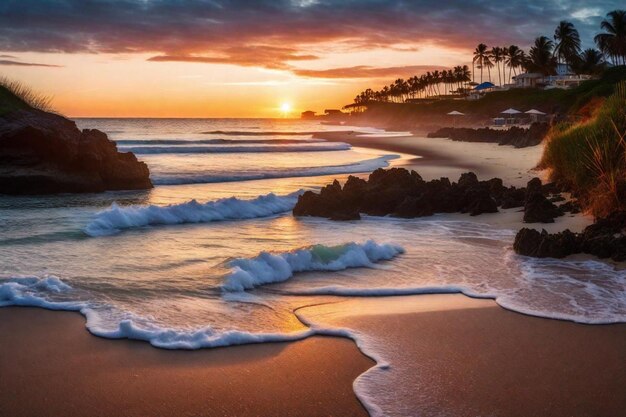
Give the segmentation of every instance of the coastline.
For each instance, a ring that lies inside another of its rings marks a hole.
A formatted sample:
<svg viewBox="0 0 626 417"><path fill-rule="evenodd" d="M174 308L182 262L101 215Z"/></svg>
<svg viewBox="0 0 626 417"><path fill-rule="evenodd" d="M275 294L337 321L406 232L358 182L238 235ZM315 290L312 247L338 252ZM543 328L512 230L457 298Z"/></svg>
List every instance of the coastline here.
<svg viewBox="0 0 626 417"><path fill-rule="evenodd" d="M0 308L0 332L9 336L0 346L0 389L6 394L0 408L2 414L16 416L52 415L133 416L201 415L276 416L368 416L352 389L352 382L360 398L367 397L358 382L372 372L385 372L379 382L396 393L420 393L409 397L408 408L425 413L444 413L457 416L489 415L510 416L521 415L616 415L626 407L626 399L621 395L626 379L626 324L596 326L532 317L504 310L490 300L477 300L456 294L352 299L336 304L301 308L302 316L318 324L355 328L360 334L377 337L408 359L409 367L378 368L347 338L315 336L298 342L260 344L182 352L156 349L144 342L102 339L91 335L84 329L84 319L77 313L18 307ZM409 385L394 387L399 380Z"/></svg>

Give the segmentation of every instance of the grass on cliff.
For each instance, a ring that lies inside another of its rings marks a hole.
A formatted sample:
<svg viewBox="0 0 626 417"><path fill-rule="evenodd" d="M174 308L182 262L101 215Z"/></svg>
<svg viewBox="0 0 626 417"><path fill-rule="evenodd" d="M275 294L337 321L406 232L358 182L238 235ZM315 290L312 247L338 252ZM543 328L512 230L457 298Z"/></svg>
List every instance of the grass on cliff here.
<svg viewBox="0 0 626 417"><path fill-rule="evenodd" d="M615 90L593 113L588 120L576 123L563 123L553 126L548 135L540 166L550 169L552 179L566 186L577 194L585 210L596 216L603 216L617 209L626 209L626 82L623 81L616 85Z"/></svg>
<svg viewBox="0 0 626 417"><path fill-rule="evenodd" d="M11 80L5 77L0 77L0 115L16 110L22 109L33 108L44 111L52 111L51 105L52 97L38 93L33 90L29 87L20 82Z"/></svg>

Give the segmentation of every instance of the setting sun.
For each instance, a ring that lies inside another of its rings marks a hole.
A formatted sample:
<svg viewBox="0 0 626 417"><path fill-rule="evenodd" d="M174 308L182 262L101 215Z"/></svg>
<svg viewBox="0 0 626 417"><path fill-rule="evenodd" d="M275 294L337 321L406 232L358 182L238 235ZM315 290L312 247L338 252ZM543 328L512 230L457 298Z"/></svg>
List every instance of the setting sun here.
<svg viewBox="0 0 626 417"><path fill-rule="evenodd" d="M287 114L291 112L292 111L292 107L291 103L287 102L285 102L280 105L280 109L283 114Z"/></svg>

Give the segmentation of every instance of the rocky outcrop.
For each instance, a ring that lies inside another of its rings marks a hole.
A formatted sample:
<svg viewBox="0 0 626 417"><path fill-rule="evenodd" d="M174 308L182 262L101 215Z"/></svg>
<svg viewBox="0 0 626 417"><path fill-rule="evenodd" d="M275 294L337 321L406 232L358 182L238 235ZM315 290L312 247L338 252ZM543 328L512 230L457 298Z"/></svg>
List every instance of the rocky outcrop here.
<svg viewBox="0 0 626 417"><path fill-rule="evenodd" d="M539 178L533 178L528 183L526 189L524 207L524 214L523 221L526 223L552 223L556 217L562 216L564 213L545 196L551 192L551 184L544 186Z"/></svg>
<svg viewBox="0 0 626 417"><path fill-rule="evenodd" d="M432 138L448 138L456 141L497 143L500 145L510 145L519 148L538 145L543 139L547 133L549 128L548 123L534 123L527 129L514 126L506 130L502 129L480 128L476 129L468 128L458 128L450 127L442 128L434 132L428 133L427 137Z"/></svg>
<svg viewBox="0 0 626 417"><path fill-rule="evenodd" d="M33 109L21 109L0 116L0 194L38 194L99 192L109 190L152 189L148 168L145 163L138 161L134 154L118 152L116 144L108 139L106 134L97 130L79 130L75 123L61 116Z"/></svg>
<svg viewBox="0 0 626 417"><path fill-rule="evenodd" d="M325 187L318 193L308 191L300 197L293 211L294 216L315 216L338 220L351 220L360 218L360 214L379 216L391 215L396 217L411 218L428 216L438 213L462 212L475 216L484 213L493 213L498 211L498 206L521 207L524 203L524 190L504 186L502 180L495 178L488 181L479 181L474 173L463 173L456 184L447 178L425 182L417 172L399 168L393 168L388 170L379 169L371 173L367 181L351 175L343 187L336 181Z"/></svg>
<svg viewBox="0 0 626 417"><path fill-rule="evenodd" d="M584 229L582 233L576 234L568 230L554 234L549 234L544 230L540 231L524 228L517 233L513 247L518 254L542 258L546 257L561 258L578 253L585 253L597 256L601 258L610 258L615 261L626 261L626 212L620 211L602 219Z"/></svg>
<svg viewBox="0 0 626 417"><path fill-rule="evenodd" d="M447 177L425 182L417 172L399 168L393 168L388 170L379 169L370 174L368 180L350 176L343 187L336 179L332 184L323 187L319 193L308 191L300 197L293 211L294 216L312 216L323 217L335 220L355 220L360 218L360 214L409 218L428 216L438 213L451 213L456 212L467 213L472 216L497 212L499 207L504 209L524 207L524 220L528 222L554 222L555 217L563 215L565 211L549 201L547 196L553 196L557 191L553 183L544 184L537 178L532 179L526 188L505 187L501 179L497 178L481 182L473 172L463 173L457 182L451 182Z"/></svg>

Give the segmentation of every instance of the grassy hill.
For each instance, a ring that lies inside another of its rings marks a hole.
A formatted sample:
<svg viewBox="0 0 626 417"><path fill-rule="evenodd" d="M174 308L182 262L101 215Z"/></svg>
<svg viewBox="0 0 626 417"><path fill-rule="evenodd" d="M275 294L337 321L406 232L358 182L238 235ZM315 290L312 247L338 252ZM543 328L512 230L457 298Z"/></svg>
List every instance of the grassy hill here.
<svg viewBox="0 0 626 417"><path fill-rule="evenodd" d="M21 109L35 108L44 111L50 111L51 109L50 104L52 98L38 93L18 82L9 80L5 78L0 78L0 115Z"/></svg>

